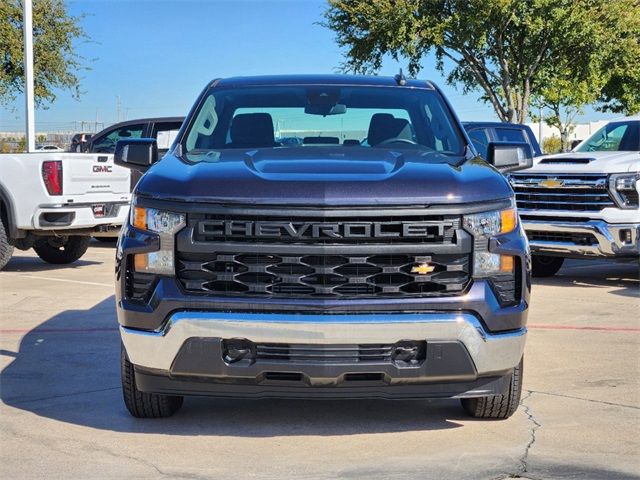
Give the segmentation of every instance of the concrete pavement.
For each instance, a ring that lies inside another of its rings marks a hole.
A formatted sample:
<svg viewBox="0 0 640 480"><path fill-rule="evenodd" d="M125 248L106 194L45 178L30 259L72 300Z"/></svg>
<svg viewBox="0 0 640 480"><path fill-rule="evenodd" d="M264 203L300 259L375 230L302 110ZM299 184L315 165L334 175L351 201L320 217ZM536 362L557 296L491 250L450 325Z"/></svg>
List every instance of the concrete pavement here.
<svg viewBox="0 0 640 480"><path fill-rule="evenodd" d="M73 266L48 266L30 252L18 252L0 275L0 478L304 478L429 479L558 478L619 479L640 478L640 277L637 265L572 261L555 278L535 282L525 363L524 396L521 408L507 421L480 421L467 418L457 401L345 401L225 400L188 398L178 415L165 420L138 420L129 416L122 403L119 380L119 342L113 301L113 247L96 244Z"/></svg>

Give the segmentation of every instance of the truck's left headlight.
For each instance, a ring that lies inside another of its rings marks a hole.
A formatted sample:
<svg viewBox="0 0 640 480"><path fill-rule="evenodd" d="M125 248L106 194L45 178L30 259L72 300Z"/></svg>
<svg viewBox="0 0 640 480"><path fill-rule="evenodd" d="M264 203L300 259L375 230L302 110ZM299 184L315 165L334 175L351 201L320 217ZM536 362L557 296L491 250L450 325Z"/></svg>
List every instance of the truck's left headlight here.
<svg viewBox="0 0 640 480"><path fill-rule="evenodd" d="M488 251L488 244L491 237L511 232L517 228L517 211L513 204L510 208L467 215L463 216L463 227L474 236L473 277L488 277L503 274L512 274L514 270L514 257L492 253Z"/></svg>
<svg viewBox="0 0 640 480"><path fill-rule="evenodd" d="M640 173L627 173L625 174L612 174L609 178L609 189L618 207L622 209L635 209L639 207L638 182L640 178Z"/></svg>
<svg viewBox="0 0 640 480"><path fill-rule="evenodd" d="M138 229L151 232L157 234L160 238L160 248L158 251L134 254L134 267L135 271L167 275L175 275L174 247L175 243L175 234L186 225L185 214L164 211L152 208L147 208L139 206L135 206L131 209L130 220L131 225Z"/></svg>
<svg viewBox="0 0 640 480"><path fill-rule="evenodd" d="M501 234L509 233L515 229L517 225L517 214L515 206L508 209L484 212L475 214L465 215L463 219L464 228L476 237L482 237L487 238Z"/></svg>

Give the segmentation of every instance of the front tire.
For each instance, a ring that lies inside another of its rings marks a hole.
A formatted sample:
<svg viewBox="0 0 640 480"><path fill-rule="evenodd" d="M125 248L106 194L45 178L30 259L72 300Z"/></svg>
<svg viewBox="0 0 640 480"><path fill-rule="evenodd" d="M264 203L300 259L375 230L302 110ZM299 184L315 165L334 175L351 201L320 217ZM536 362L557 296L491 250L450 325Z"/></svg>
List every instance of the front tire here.
<svg viewBox="0 0 640 480"><path fill-rule="evenodd" d="M538 255L532 255L532 277L550 277L556 274L561 268L565 259L561 257L557 257Z"/></svg>
<svg viewBox="0 0 640 480"><path fill-rule="evenodd" d="M513 370L508 390L504 394L493 396L480 397L476 398L461 399L461 404L464 409L471 417L489 419L506 419L512 416L517 409L520 402L522 389L523 365L523 359Z"/></svg>
<svg viewBox="0 0 640 480"><path fill-rule="evenodd" d="M149 393L139 391L136 385L134 368L127 356L123 345L121 348L121 377L123 397L126 407L132 416L139 418L163 418L171 416L179 410L183 403L183 397Z"/></svg>
<svg viewBox="0 0 640 480"><path fill-rule="evenodd" d="M33 248L39 257L46 262L53 264L69 264L81 258L87 250L90 243L91 237L87 236L70 236L66 237L50 237L41 242L37 243Z"/></svg>
<svg viewBox="0 0 640 480"><path fill-rule="evenodd" d="M13 245L9 244L8 237L5 228L4 222L0 219L0 270L2 270L7 264L11 258L13 253L14 249Z"/></svg>

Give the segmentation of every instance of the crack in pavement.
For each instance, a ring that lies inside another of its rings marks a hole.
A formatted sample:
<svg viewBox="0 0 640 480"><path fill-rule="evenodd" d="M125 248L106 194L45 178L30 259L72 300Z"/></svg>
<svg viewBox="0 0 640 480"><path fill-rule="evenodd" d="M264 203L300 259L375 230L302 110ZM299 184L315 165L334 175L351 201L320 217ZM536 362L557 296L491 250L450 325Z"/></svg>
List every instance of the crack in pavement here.
<svg viewBox="0 0 640 480"><path fill-rule="evenodd" d="M122 453L115 452L103 446L97 444L93 442L89 442L84 440L78 439L78 440L91 448L95 451L99 451L118 459L125 459L133 461L153 469L163 477L174 478L178 478L192 480L202 480L211 477L201 475L174 471L168 472L161 469L154 463L146 459L133 456Z"/></svg>
<svg viewBox="0 0 640 480"><path fill-rule="evenodd" d="M527 420L533 424L530 431L530 439L525 447L525 451L520 460L520 471L525 474L529 473L527 460L528 460L529 453L536 441L536 432L542 425L535 419L530 407L525 402L535 392L526 389L527 395L521 399L520 404L524 408L524 412L527 417ZM520 478L518 476L511 478Z"/></svg>
<svg viewBox="0 0 640 480"><path fill-rule="evenodd" d="M18 406L22 405L36 402L70 397L102 392L112 390L120 389L122 387L118 386L116 387L110 387L101 389L84 391L79 392L75 392L64 394L56 395L34 399L25 400L19 401L11 401L10 406ZM3 402L7 405L6 401Z"/></svg>
<svg viewBox="0 0 640 480"><path fill-rule="evenodd" d="M189 480L204 480L212 477L190 473L173 471L164 471L150 461L145 459L121 453L115 452L108 448L97 444L91 441L87 441L79 438L74 438L73 441L86 446L95 451L101 452L107 455L120 460L124 459L132 461L154 470L163 477L184 479ZM74 456L78 449L76 446L64 446L60 445L60 439L54 439L46 437L41 434L37 436L24 432L19 432L13 428L9 427L4 432L37 445L41 445L55 452L65 455Z"/></svg>
<svg viewBox="0 0 640 480"><path fill-rule="evenodd" d="M604 401L569 395L556 393L539 391L533 390L527 390L531 394L533 393L543 395L553 396L572 399L584 401L593 403L597 403L607 405L633 409L640 410L640 407L635 406Z"/></svg>

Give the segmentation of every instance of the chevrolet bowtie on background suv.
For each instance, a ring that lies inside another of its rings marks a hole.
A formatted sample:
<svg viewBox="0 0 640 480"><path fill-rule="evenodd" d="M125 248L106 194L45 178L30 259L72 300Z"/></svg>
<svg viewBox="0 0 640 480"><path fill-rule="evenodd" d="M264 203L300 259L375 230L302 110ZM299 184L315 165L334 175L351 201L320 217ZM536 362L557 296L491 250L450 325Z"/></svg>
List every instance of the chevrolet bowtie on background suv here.
<svg viewBox="0 0 640 480"><path fill-rule="evenodd" d="M520 398L530 285L528 244L516 212L513 190L500 172L531 166L531 148L523 143L493 142L488 145L487 162L480 158L443 95L431 82L405 79L401 74L393 78L346 76L286 76L215 79L200 95L167 154L159 161L154 139L121 139L115 148L115 163L146 172L135 188L129 222L122 231L117 250L117 306L122 342L122 383L125 405L137 418L170 416L181 406L184 395L315 398L459 398L470 416L507 419L516 410Z"/></svg>

